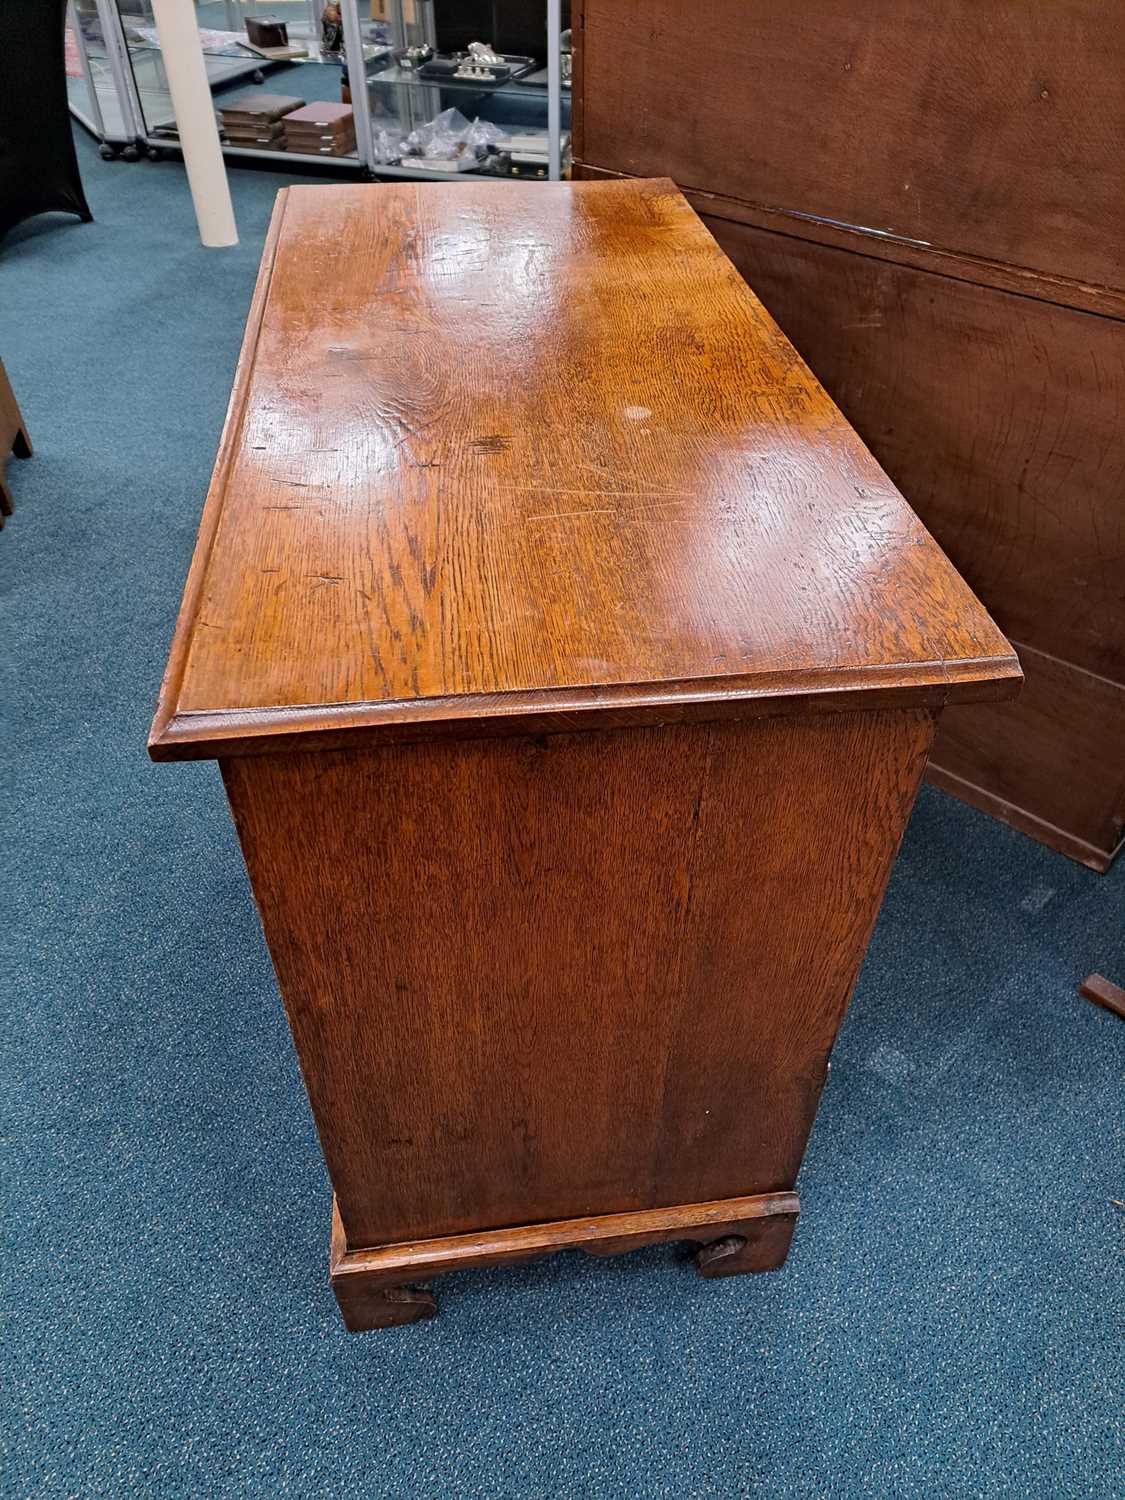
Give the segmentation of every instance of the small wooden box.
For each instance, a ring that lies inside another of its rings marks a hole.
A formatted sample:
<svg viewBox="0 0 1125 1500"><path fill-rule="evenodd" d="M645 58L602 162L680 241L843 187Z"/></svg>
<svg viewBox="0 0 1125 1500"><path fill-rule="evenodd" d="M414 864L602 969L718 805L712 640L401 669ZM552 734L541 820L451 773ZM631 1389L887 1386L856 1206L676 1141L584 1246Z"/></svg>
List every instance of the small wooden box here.
<svg viewBox="0 0 1125 1500"><path fill-rule="evenodd" d="M351 1329L426 1317L435 1303L412 1284L446 1271L578 1246L601 1255L664 1239L698 1240L705 1275L769 1269L784 1260L798 1207L795 1182L833 1044L944 704L1010 695L1021 675L1008 645L670 182L286 188L280 192L150 745L154 759L219 758L335 1192L331 1279Z"/></svg>

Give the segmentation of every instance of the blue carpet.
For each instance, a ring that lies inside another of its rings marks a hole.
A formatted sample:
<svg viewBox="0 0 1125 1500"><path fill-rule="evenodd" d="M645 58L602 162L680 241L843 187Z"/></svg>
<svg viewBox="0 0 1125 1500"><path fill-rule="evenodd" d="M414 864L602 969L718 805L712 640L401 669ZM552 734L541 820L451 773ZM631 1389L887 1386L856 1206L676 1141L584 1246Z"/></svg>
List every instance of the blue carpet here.
<svg viewBox="0 0 1125 1500"><path fill-rule="evenodd" d="M823 1496L1108 1496L1115 1491L1114 1432L1121 1394L1122 1069L1125 1025L1074 996L1087 970L1125 976L1125 864L1101 879L931 790L922 793L835 1060L800 1185L805 1208L788 1266L778 1275L703 1284L666 1248L603 1263L577 1256L447 1279L434 1323L354 1339L343 1334L325 1278L329 1189L215 767L150 765L143 748L230 382L277 175L231 172L243 244L228 253L200 249L180 166L103 164L84 136L78 145L95 224L39 219L0 247L0 348L38 449L31 463L8 465L17 509L0 536L3 601L4 1030L0 1098L4 1128L5 1496Z"/></svg>
<svg viewBox="0 0 1125 1500"><path fill-rule="evenodd" d="M315 62L299 62L271 67L265 70L263 82L259 87L246 78L212 89L217 108L227 107L235 97L260 93L280 94L303 98L306 102L339 101L341 86L341 69L334 65L322 65Z"/></svg>

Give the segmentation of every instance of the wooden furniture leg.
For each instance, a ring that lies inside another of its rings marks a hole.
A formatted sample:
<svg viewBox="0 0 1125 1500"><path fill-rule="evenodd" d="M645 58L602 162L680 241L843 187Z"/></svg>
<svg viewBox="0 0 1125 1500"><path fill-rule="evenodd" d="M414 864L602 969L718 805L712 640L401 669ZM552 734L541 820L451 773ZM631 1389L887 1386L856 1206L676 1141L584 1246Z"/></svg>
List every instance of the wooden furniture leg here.
<svg viewBox="0 0 1125 1500"><path fill-rule="evenodd" d="M1095 973L1088 976L1078 987L1079 995L1120 1018L1125 1019L1125 990L1110 981L1100 974Z"/></svg>
<svg viewBox="0 0 1125 1500"><path fill-rule="evenodd" d="M796 1217L777 1215L736 1226L736 1232L705 1244L695 1255L696 1269L701 1276L708 1279L747 1274L776 1269L786 1259Z"/></svg>
<svg viewBox="0 0 1125 1500"><path fill-rule="evenodd" d="M5 464L9 453L21 459L31 458L32 446L18 406L2 363L0 361L0 527L3 527L3 518L12 513L13 505L5 474Z"/></svg>
<svg viewBox="0 0 1125 1500"><path fill-rule="evenodd" d="M334 1199L330 1259L330 1281L347 1329L354 1332L392 1327L433 1317L438 1310L434 1295L413 1284L453 1271L513 1263L573 1249L604 1258L654 1244L687 1241L701 1245L694 1258L700 1275L709 1278L777 1270L785 1262L799 1210L797 1194L782 1192L672 1208L593 1216L349 1251L338 1207Z"/></svg>

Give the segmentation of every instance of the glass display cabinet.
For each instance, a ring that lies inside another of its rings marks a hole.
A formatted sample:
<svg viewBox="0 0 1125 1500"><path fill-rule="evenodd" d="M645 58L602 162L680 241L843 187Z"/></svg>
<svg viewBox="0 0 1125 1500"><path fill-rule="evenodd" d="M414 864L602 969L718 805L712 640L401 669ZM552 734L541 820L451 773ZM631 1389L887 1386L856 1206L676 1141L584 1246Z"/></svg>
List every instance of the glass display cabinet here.
<svg viewBox="0 0 1125 1500"><path fill-rule="evenodd" d="M226 155L239 158L286 159L377 177L458 178L466 175L560 179L569 165L569 0L261 0L195 0L201 43ZM73 116L101 139L103 156L156 157L177 150L177 133L151 0L70 0L67 22L68 91Z"/></svg>
<svg viewBox="0 0 1125 1500"><path fill-rule="evenodd" d="M65 60L69 106L72 116L102 141L102 154L108 158L127 147L134 158L140 155L137 139L140 127L131 107L131 90L126 81L127 65L123 47L120 52L113 46L119 37L116 21L107 26L97 0L69 0L66 11L65 32Z"/></svg>

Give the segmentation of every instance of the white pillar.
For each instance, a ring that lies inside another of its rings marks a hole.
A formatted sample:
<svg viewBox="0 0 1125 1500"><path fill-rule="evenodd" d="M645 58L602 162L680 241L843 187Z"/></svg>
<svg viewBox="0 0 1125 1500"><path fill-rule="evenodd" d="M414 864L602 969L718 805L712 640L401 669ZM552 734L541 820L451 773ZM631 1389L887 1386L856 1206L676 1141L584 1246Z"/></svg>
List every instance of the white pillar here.
<svg viewBox="0 0 1125 1500"><path fill-rule="evenodd" d="M202 243L209 248L237 245L238 236L210 89L192 0L153 0L153 11L187 175Z"/></svg>

